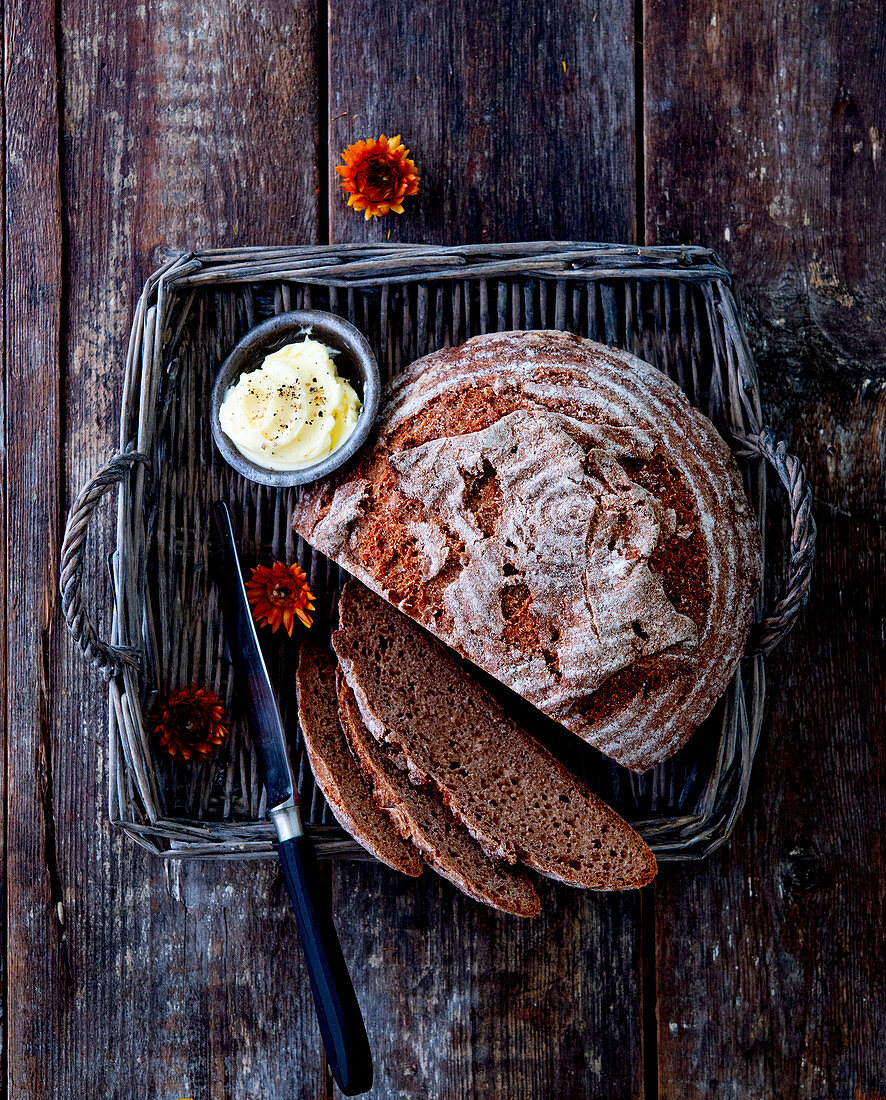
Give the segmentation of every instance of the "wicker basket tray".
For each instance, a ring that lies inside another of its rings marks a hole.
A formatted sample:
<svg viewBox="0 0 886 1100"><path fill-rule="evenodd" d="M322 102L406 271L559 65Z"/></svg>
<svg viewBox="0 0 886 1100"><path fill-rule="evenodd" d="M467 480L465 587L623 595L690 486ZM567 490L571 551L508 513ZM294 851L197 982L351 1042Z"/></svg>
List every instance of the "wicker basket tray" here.
<svg viewBox="0 0 886 1100"><path fill-rule="evenodd" d="M298 559L318 597L316 632L328 631L340 582L338 569L296 537L288 525L296 491L264 488L242 480L214 453L207 406L214 372L242 333L275 312L314 307L346 316L368 336L386 379L429 351L493 330L560 328L633 352L669 374L733 445L764 532L767 459L789 492L791 516L790 547L774 549L787 561L782 595L773 612L756 626L747 656L711 717L677 756L643 776L627 772L552 723L545 739L561 758L641 831L660 860L703 857L726 839L743 805L761 724L764 693L763 654L788 632L808 592L815 533L803 468L763 427L755 369L739 322L728 275L713 252L698 248L643 248L570 242L453 248L372 245L230 250L174 255L149 279L137 307L125 370L118 453L80 494L70 513L63 547L61 585L65 618L82 651L110 680L110 817L141 844L163 857L266 857L274 851L273 834L249 730L235 701L215 591L207 574L209 509L219 495L231 503L244 562ZM232 731L216 758L205 765L174 763L151 743L145 720L157 695L194 682L207 684L228 701ZM370 858L337 826L313 780L300 739L292 683L297 641L262 638L281 699L307 824L321 855ZM118 484L116 549L110 560L115 601L108 644L102 641L85 611L82 584L87 525L102 495Z"/></svg>

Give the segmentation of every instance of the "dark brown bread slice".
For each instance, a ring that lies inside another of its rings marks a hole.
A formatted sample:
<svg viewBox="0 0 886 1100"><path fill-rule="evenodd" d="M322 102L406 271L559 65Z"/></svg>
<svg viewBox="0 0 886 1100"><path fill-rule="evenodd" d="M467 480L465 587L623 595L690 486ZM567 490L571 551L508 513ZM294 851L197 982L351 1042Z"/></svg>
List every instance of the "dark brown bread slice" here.
<svg viewBox="0 0 886 1100"><path fill-rule="evenodd" d="M344 677L339 677L339 715L352 751L372 779L377 802L390 817L404 838L411 840L432 868L470 897L498 909L519 916L534 916L541 910L538 894L526 874L502 862L491 859L444 803L438 790L433 787L420 787L410 782L408 774L391 761L384 747L366 730L352 692Z"/></svg>
<svg viewBox="0 0 886 1100"><path fill-rule="evenodd" d="M348 833L386 865L414 877L421 873L422 863L413 846L403 839L375 801L372 786L349 748L338 719L334 662L328 651L312 642L302 645L297 672L299 718L309 759L317 782L337 820Z"/></svg>
<svg viewBox="0 0 886 1100"><path fill-rule="evenodd" d="M340 603L340 626L332 641L368 731L404 757L415 778L432 781L443 794L447 805L491 856L514 863L519 859L541 873L576 886L605 890L638 887L647 884L657 872L652 852L634 831L516 723L444 647L410 619L355 581L347 582Z"/></svg>

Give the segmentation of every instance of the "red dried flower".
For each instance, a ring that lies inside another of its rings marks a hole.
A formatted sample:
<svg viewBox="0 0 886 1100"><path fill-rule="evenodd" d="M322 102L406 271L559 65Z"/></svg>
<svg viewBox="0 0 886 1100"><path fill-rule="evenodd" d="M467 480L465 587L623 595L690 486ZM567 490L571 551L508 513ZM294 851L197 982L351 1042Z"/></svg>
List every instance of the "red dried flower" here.
<svg viewBox="0 0 886 1100"><path fill-rule="evenodd" d="M193 685L172 693L162 705L158 705L152 713L150 720L152 732L157 738L160 746L172 756L180 755L185 761L189 761L193 755L202 760L208 759L223 741L228 732L223 701L215 694L204 687Z"/></svg>
<svg viewBox="0 0 886 1100"><path fill-rule="evenodd" d="M267 625L275 632L282 624L291 637L295 617L299 619L305 627L310 627L313 621L309 612L314 610L314 596L308 585L304 571L296 564L288 566L278 561L270 567L260 565L254 568L246 589L253 616L260 625Z"/></svg>
<svg viewBox="0 0 886 1100"><path fill-rule="evenodd" d="M419 179L414 162L408 158L409 150L404 147L400 135L390 138L382 134L378 139L357 141L342 152L343 165L336 166L336 171L342 178L342 190L349 194L348 205L358 211L364 211L367 222L373 216L383 216L392 210L397 213L403 213L402 199L418 193Z"/></svg>

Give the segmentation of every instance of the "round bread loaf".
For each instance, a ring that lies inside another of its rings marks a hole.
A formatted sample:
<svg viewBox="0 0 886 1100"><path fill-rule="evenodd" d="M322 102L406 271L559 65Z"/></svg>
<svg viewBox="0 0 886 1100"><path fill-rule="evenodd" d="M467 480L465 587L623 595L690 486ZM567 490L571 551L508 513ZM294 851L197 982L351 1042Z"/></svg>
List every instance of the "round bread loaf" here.
<svg viewBox="0 0 886 1100"><path fill-rule="evenodd" d="M761 573L759 534L733 457L711 424L667 377L633 356L559 331L493 333L432 354L412 364L393 384L382 412L374 443L350 470L312 489L299 503L293 525L303 537L463 655L622 765L642 772L679 749L721 696L744 650Z"/></svg>

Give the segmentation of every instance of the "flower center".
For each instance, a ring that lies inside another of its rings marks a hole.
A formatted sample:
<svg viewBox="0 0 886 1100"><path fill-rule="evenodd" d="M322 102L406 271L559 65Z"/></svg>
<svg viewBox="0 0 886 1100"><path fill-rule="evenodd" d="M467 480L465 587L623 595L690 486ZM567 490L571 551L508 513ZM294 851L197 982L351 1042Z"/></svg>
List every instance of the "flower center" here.
<svg viewBox="0 0 886 1100"><path fill-rule="evenodd" d="M268 594L269 601L278 606L286 606L292 603L296 595L293 584L282 581L275 584Z"/></svg>
<svg viewBox="0 0 886 1100"><path fill-rule="evenodd" d="M181 713L173 718L173 722L178 731L179 737L186 741L192 741L198 739L207 726L206 715L201 709L193 705L187 705L181 708Z"/></svg>
<svg viewBox="0 0 886 1100"><path fill-rule="evenodd" d="M380 161L376 161L370 164L367 173L367 181L369 185L378 188L390 188L393 182L394 175L389 165Z"/></svg>
<svg viewBox="0 0 886 1100"><path fill-rule="evenodd" d="M397 179L397 174L390 163L382 158L374 158L367 163L365 171L365 188L375 193L373 197L379 200L392 197L396 191Z"/></svg>

